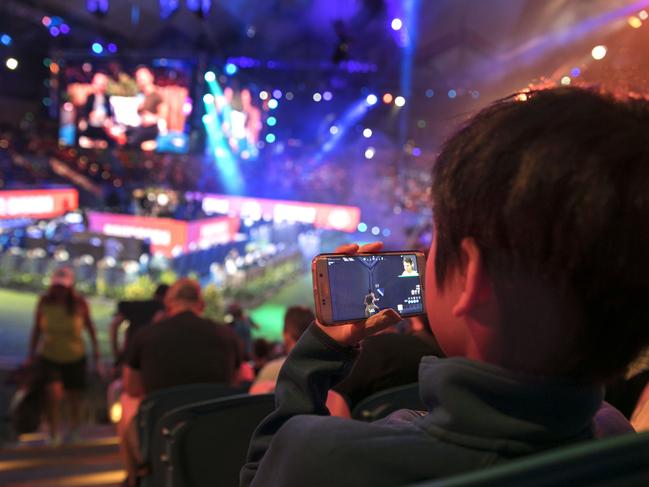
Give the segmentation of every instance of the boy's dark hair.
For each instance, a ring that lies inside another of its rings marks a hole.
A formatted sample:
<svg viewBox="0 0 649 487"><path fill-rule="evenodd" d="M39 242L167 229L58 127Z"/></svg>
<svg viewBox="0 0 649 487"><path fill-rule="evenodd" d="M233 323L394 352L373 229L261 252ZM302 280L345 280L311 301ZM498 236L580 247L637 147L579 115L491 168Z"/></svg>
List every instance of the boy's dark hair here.
<svg viewBox="0 0 649 487"><path fill-rule="evenodd" d="M446 143L433 169L433 208L436 227L435 269L437 286L442 289L448 272L460 264L460 240L471 236L480 249L486 270L495 284L504 326L526 326L520 322L521 305L516 303L516 282L528 278L551 292L559 304L560 326L574 333L571 358L557 357L562 364L557 372L583 380L602 380L621 372L649 341L649 276L649 143L649 102L635 99L618 100L584 88L562 88L532 92L502 100L483 110Z"/></svg>
<svg viewBox="0 0 649 487"><path fill-rule="evenodd" d="M284 333L290 336L293 340L297 341L301 335L305 332L308 327L315 319L314 313L308 307L294 306L288 308L285 314L284 321Z"/></svg>
<svg viewBox="0 0 649 487"><path fill-rule="evenodd" d="M408 263L412 265L414 265L414 262L412 258L410 257L405 257L403 260L403 262Z"/></svg>

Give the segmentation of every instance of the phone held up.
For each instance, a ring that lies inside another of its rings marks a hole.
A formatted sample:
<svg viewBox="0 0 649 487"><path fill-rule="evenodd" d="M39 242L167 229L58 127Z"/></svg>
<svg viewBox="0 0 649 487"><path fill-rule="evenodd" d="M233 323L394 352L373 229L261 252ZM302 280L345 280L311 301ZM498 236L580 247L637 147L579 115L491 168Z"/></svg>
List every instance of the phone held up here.
<svg viewBox="0 0 649 487"><path fill-rule="evenodd" d="M423 285L424 287L425 259L423 252L409 251L395 251L378 253L349 255L341 254L320 254L313 259L312 271L316 316L322 325L333 325L364 320L383 309L392 308L405 318L425 313Z"/></svg>

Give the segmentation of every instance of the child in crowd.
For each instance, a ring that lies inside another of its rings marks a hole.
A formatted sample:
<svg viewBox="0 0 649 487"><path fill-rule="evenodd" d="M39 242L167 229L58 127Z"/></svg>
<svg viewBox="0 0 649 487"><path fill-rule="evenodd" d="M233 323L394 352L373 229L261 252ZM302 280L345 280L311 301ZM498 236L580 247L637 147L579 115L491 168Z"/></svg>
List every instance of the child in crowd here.
<svg viewBox="0 0 649 487"><path fill-rule="evenodd" d="M241 486L394 486L466 472L563 445L633 430L620 414L602 402L605 381L623 371L649 341L649 309L645 304L649 291L649 147L645 142L649 127L649 104L643 100L619 100L584 89L563 88L526 93L496 103L478 114L446 143L433 169L433 203L435 232L426 270L425 296L430 324L448 359L423 358L420 367L420 390L427 412L400 411L374 424L329 417L325 404L328 390L348 374L363 339L400 320L394 310L379 311L364 322L327 327L315 322L301 337L281 369L276 391L276 411L263 421L253 436L246 465L241 472ZM380 243L361 247L350 245L338 250L347 254L380 250Z"/></svg>

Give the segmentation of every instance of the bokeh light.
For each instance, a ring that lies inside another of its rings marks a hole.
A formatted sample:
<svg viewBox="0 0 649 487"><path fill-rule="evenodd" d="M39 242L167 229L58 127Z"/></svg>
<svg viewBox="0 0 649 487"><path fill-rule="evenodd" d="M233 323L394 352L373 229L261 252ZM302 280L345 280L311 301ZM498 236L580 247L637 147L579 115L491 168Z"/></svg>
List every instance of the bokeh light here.
<svg viewBox="0 0 649 487"><path fill-rule="evenodd" d="M591 54L594 60L600 60L602 59L606 56L607 52L607 48L603 45L597 45L592 49Z"/></svg>

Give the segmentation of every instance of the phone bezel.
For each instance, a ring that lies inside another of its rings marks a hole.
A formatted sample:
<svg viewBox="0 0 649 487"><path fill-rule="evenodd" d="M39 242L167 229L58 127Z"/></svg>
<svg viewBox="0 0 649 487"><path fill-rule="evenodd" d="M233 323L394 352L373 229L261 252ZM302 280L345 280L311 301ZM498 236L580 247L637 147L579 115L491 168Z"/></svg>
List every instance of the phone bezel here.
<svg viewBox="0 0 649 487"><path fill-rule="evenodd" d="M314 300L316 317L321 324L329 326L355 322L365 321L365 317L354 320L334 321L332 318L333 314L331 304L327 258L334 257L340 258L346 254L332 253L324 253L316 256L312 261L312 276ZM422 313L406 314L401 315L405 318L425 314L426 310L425 293L425 279L426 263L425 256L422 251L403 250L401 251L391 251L372 253L361 253L355 254L352 256L390 255L402 255L406 254L415 255L417 262L420 281L422 288L422 303L423 309Z"/></svg>

